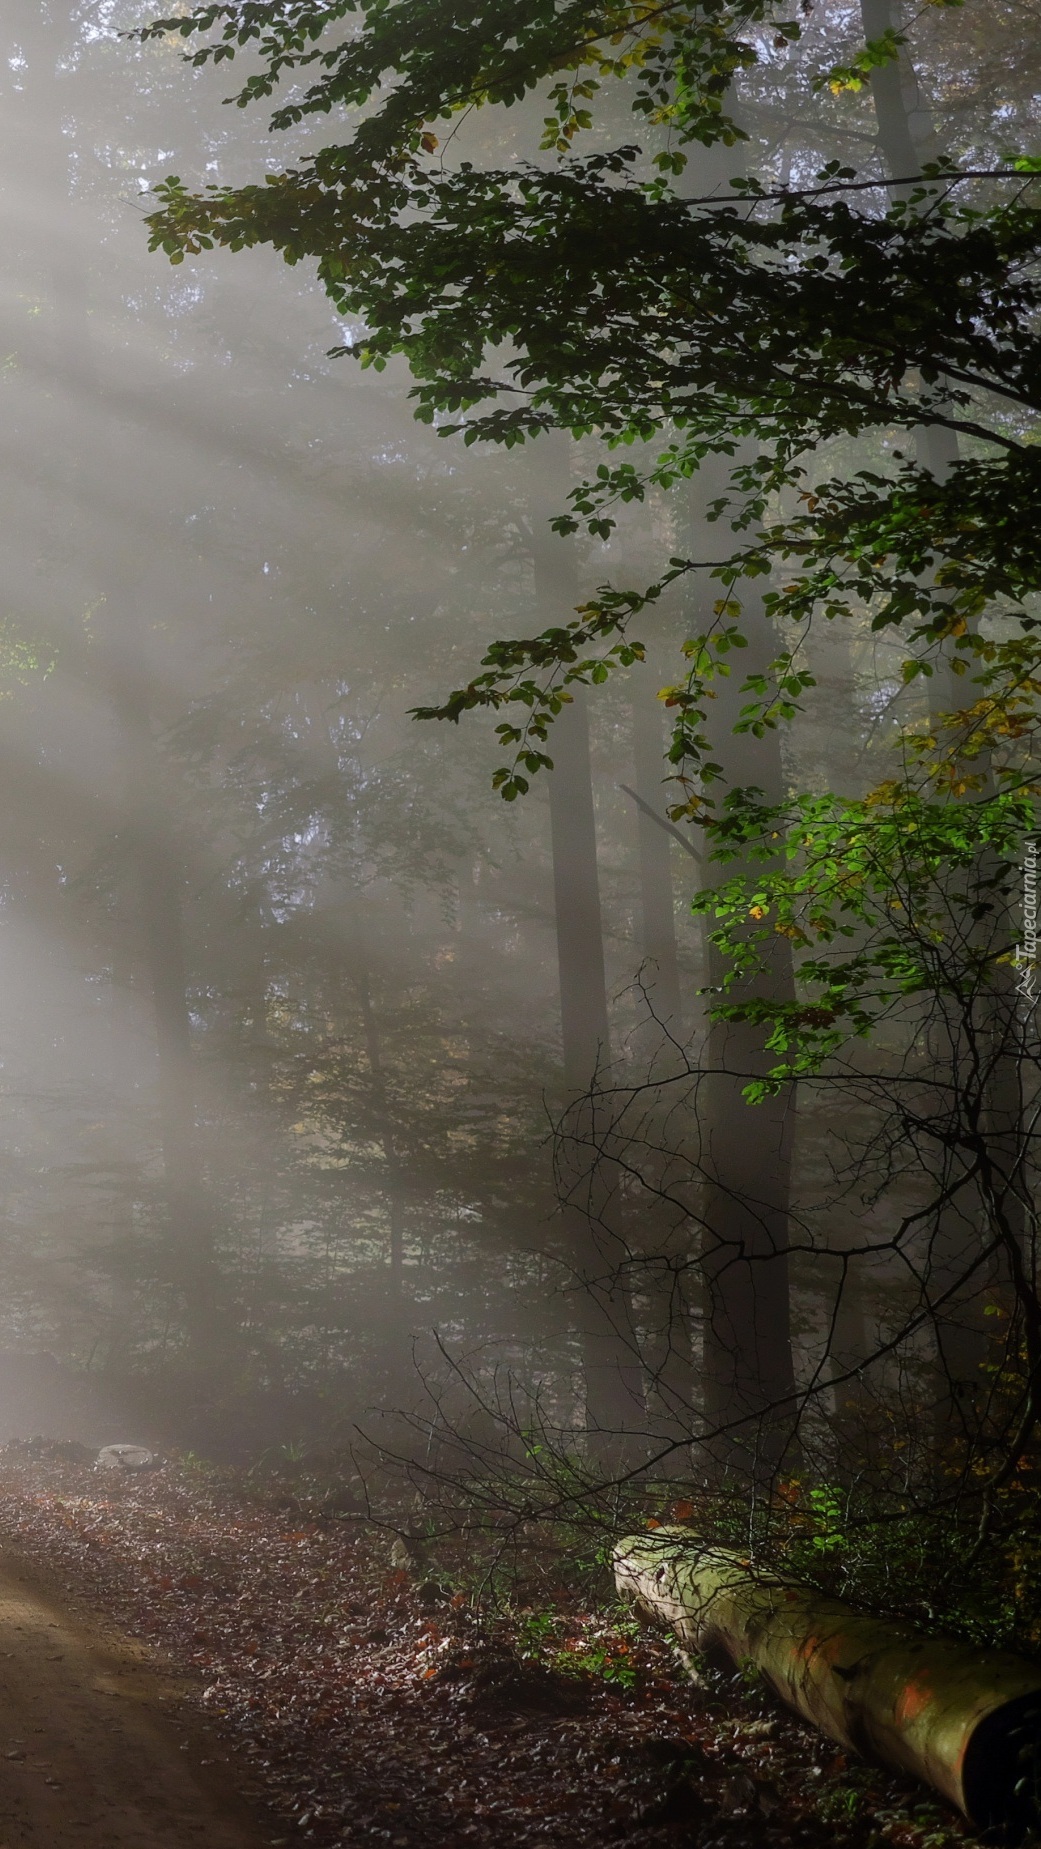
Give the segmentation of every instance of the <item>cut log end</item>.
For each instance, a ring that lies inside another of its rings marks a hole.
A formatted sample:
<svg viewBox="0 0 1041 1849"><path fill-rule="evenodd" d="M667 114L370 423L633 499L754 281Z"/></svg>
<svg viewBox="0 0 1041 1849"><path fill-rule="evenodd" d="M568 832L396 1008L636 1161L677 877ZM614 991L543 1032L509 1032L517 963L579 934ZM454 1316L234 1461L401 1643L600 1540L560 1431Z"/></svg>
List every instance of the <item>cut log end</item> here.
<svg viewBox="0 0 1041 1849"><path fill-rule="evenodd" d="M962 1768L963 1810L977 1828L1018 1841L1041 1830L1041 1693L1019 1697L990 1712L977 1725L968 1743Z"/></svg>

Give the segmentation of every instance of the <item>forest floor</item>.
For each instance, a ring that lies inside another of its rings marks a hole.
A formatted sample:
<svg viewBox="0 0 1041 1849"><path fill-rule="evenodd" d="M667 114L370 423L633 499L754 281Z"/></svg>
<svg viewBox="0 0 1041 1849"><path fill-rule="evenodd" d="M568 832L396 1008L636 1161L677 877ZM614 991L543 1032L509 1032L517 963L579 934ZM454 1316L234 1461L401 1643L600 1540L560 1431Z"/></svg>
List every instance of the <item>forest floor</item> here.
<svg viewBox="0 0 1041 1849"><path fill-rule="evenodd" d="M561 1598L553 1610L480 1615L464 1595L416 1585L410 1573L390 1565L387 1539L337 1519L309 1519L255 1497L235 1475L174 1463L144 1475L120 1477L60 1457L57 1445L34 1457L10 1446L0 1459L0 1849L204 1842L208 1849L253 1849L253 1844L392 1845L394 1849L602 1849L827 1849L963 1849L972 1841L956 1818L921 1788L859 1764L740 1680L695 1687L655 1631ZM160 1813L175 1820L170 1834L154 1823Z"/></svg>
<svg viewBox="0 0 1041 1849"><path fill-rule="evenodd" d="M151 1651L69 1609L67 1601L55 1597L33 1561L13 1559L7 1549L0 1565L0 1849L184 1849L192 1843L211 1849L256 1849L271 1837L236 1790L224 1747L211 1744L184 1699L183 1682Z"/></svg>

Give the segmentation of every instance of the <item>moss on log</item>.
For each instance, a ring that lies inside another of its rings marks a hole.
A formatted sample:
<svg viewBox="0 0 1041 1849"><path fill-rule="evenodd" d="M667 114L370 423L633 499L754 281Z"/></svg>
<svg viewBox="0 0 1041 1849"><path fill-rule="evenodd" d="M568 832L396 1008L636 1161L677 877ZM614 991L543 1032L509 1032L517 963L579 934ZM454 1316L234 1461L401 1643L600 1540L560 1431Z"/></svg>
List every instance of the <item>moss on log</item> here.
<svg viewBox="0 0 1041 1849"><path fill-rule="evenodd" d="M758 1570L736 1552L701 1544L689 1529L661 1528L621 1542L613 1555L617 1587L653 1616L670 1624L683 1645L704 1651L722 1648L738 1665L750 1661L783 1700L842 1745L927 1782L979 1827L1024 1830L1038 1823L1038 1765L1041 1760L1041 1665L1007 1652L977 1649L954 1640L924 1635L908 1625L870 1616L804 1585Z"/></svg>

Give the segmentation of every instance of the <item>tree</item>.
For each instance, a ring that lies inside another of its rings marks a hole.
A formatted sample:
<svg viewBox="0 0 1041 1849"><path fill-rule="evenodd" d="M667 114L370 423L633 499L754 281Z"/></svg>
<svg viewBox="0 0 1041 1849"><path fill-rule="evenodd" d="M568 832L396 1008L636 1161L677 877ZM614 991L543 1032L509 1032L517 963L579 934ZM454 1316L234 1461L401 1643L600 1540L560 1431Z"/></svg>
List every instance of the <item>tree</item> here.
<svg viewBox="0 0 1041 1849"><path fill-rule="evenodd" d="M791 1081L875 1026L889 994L877 959L838 960L827 947L855 927L832 911L828 881L794 917L776 844L792 840L814 878L833 865L834 833L862 826L856 804L830 814L749 781L739 751L709 746L706 702L729 686L737 738L767 737L792 716L811 678L789 646L759 654L741 688L732 675L755 599L743 586L782 563L789 577L765 591L762 607L780 624L841 620L866 604L875 633L900 632L908 684L946 663L971 675L971 703L943 720L873 811L894 819L910 801L923 845L944 832L983 848L997 828L991 796L953 806L924 794L933 786L979 791L979 757L996 751L998 792L1014 804L1031 779L1021 742L1033 735L1038 649L1023 598L1041 585L1033 512L1039 467L1030 424L1039 404L1038 292L1031 268L1041 228L1032 160L897 175L892 203L879 203L876 180L832 163L807 186L765 186L753 176L693 197L682 175L692 143L732 145L741 135L726 98L735 74L757 60L750 38L766 27L787 43L799 28L748 2L705 18L687 7L525 3L481 18L414 0L360 7L360 29L334 40L346 5L209 5L148 32L215 36L189 55L197 65L260 54L236 100L244 106L302 78L272 117L276 129L365 106L345 137L254 186L191 192L171 178L150 221L152 240L175 260L213 246L274 245L292 264L310 258L342 317L361 319L349 350L379 368L400 354L413 372L416 414L478 441L514 445L555 427L609 446L557 519L558 530L609 534L617 505L684 481L714 456L733 460L714 511L718 545L671 561L645 592L607 591L540 635L496 644L471 680L426 714L455 720L477 706L500 713L500 793L512 801L551 763L550 730L579 687L641 657L632 624L681 575L707 571L721 593L685 646L686 674L669 694L677 724L671 755L681 788L672 813L705 828L713 860L746 867L704 901L720 917L714 1033L748 1038L739 1062L747 1092L775 1114ZM513 108L542 85L551 107L537 153L496 165L471 118L485 105ZM621 83L651 147L611 139L598 113L603 87ZM915 433L968 446L941 479L900 446ZM900 45L888 26L833 88L889 72ZM821 480L813 449L871 439L872 461ZM783 1395L781 1376L757 1350L747 1307L729 1318L744 1325L750 1373ZM799 993L768 973L795 946ZM974 623L998 599L1010 614L999 635ZM733 1198L736 1151L728 1149L720 1187ZM933 845L925 845L916 891L927 885Z"/></svg>
<svg viewBox="0 0 1041 1849"><path fill-rule="evenodd" d="M811 187L766 194L752 178L731 195L691 200L670 185L690 140L734 140L738 133L720 103L732 70L755 57L737 33L760 20L759 7L733 7L709 28L687 9L520 6L509 15L517 42L464 13L449 25L422 0L364 12L363 32L327 49L321 42L348 8L211 6L149 29L191 35L220 25L216 44L194 52L195 63L228 59L258 40L262 67L238 93L241 104L266 96L290 73L317 67L316 81L274 113L274 127L377 99L378 86L394 78L391 98L373 107L343 145L327 147L263 185L190 194L177 179L164 183L151 237L175 260L209 245L273 244L292 263L311 257L341 314L365 318L351 351L377 366L401 352L414 373L419 416L466 415L465 439L513 442L552 425L628 443L677 429L678 435L642 473L632 464L605 465L573 507L598 532L610 525L609 502L676 479L750 434L762 453L738 472L748 519L758 526L766 490L805 480L805 451L832 435L918 428L965 432L985 447L941 486L902 455L892 479L854 475L793 520L768 528L716 569L759 572L769 551L801 560L801 576L774 604L785 615L827 590L834 602L852 585L894 590L884 621L923 618L931 642L955 619L983 597L1031 589L1037 568L1025 520L1037 466L1022 420L1037 408L1036 288L1023 267L1037 243L1038 221L1030 161L982 175L952 171L885 213L852 209L874 182L832 170ZM543 139L556 164L497 167L446 158L430 125L486 102L509 104L563 66L574 74L550 90L556 120ZM602 79L633 75L635 112L667 123L679 143L642 164L633 144L579 158L573 148ZM944 597L907 581L930 555L944 564ZM491 704L506 670L528 661L523 652L466 692ZM610 605L594 635L620 625ZM842 545L855 550L853 574L843 571Z"/></svg>

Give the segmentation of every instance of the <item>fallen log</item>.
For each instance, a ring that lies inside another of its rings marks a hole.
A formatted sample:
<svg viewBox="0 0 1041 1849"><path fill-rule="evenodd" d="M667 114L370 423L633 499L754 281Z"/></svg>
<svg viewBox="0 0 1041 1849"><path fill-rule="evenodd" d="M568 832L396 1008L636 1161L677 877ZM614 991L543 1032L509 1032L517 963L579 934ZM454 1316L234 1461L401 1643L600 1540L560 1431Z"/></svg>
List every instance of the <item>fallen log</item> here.
<svg viewBox="0 0 1041 1849"><path fill-rule="evenodd" d="M874 1617L814 1589L758 1569L736 1552L702 1544L689 1529L663 1527L619 1543L614 1554L616 1585L651 1615L670 1624L683 1646L704 1652L723 1650L740 1666L750 1662L785 1702L843 1746L928 1783L979 1828L1024 1833L1041 1819L1041 1666L1006 1651L976 1649L956 1640L925 1635L904 1624Z"/></svg>

